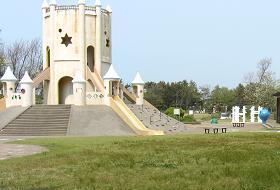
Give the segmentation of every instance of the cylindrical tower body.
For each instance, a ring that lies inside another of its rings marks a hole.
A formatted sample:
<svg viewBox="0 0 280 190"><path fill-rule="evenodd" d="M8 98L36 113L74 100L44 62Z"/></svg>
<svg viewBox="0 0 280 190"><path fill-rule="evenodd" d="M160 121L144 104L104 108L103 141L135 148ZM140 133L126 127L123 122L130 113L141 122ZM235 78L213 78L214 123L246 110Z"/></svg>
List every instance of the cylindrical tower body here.
<svg viewBox="0 0 280 190"><path fill-rule="evenodd" d="M101 5L97 4L99 5L96 5L96 55L96 71L100 73L101 73L102 57L102 14Z"/></svg>
<svg viewBox="0 0 280 190"><path fill-rule="evenodd" d="M21 87L22 99L22 107L27 107L33 105L33 82L31 78L30 77L26 71L25 74L20 82Z"/></svg>
<svg viewBox="0 0 280 190"><path fill-rule="evenodd" d="M111 29L109 17L111 17L111 13L101 7L100 1L96 6L86 6L83 0L79 0L78 5L65 5L61 6L51 2L49 8L43 9L43 35L44 69L50 68L50 78L49 82L44 82L44 96L47 101L46 104L61 104L66 101L63 99L70 99L73 94L72 90L67 89L73 89L72 81L76 72L79 72L86 81L86 92L94 91L95 87L96 81L91 81L102 78L109 68L111 64ZM95 77L99 75L101 77Z"/></svg>
<svg viewBox="0 0 280 190"><path fill-rule="evenodd" d="M140 84L142 85L137 85L137 94L136 101L136 105L143 105L144 103L144 85Z"/></svg>
<svg viewBox="0 0 280 190"><path fill-rule="evenodd" d="M33 105L33 88L32 83L23 83L21 84L22 94L22 107L27 107Z"/></svg>

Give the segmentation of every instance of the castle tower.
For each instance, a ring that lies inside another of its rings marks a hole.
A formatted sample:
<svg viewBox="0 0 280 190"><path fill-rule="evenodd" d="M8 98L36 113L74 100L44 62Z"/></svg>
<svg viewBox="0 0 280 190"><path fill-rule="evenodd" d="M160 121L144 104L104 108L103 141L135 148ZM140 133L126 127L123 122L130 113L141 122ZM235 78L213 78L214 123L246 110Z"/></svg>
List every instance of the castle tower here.
<svg viewBox="0 0 280 190"><path fill-rule="evenodd" d="M7 67L7 68L4 74L0 80L4 84L3 87L3 94L7 99L6 103L6 107L10 107L12 104L10 100L11 100L13 95L15 92L15 86L17 79L14 75L10 67Z"/></svg>
<svg viewBox="0 0 280 190"><path fill-rule="evenodd" d="M144 103L144 87L145 83L142 78L139 72L137 72L137 73L133 81L132 80L133 94L135 95L136 99L136 105L143 105Z"/></svg>
<svg viewBox="0 0 280 190"><path fill-rule="evenodd" d="M73 80L77 71L86 81L86 92L97 91L104 91L103 81L100 81L105 74L109 69L112 62L111 51L111 17L112 11L110 7L105 9L102 8L100 0L96 0L95 6L86 6L85 0L78 0L78 5L71 5L61 6L57 4L56 0L52 0L49 4L45 0L42 5L43 24L42 29L43 27L43 66L44 70L49 72L49 80L44 80L44 96L46 104L70 104L74 98L72 79Z"/></svg>
<svg viewBox="0 0 280 190"><path fill-rule="evenodd" d="M25 107L31 106L33 103L33 81L30 77L28 73L29 72L25 72L25 73L21 81L20 81L22 97L22 106Z"/></svg>

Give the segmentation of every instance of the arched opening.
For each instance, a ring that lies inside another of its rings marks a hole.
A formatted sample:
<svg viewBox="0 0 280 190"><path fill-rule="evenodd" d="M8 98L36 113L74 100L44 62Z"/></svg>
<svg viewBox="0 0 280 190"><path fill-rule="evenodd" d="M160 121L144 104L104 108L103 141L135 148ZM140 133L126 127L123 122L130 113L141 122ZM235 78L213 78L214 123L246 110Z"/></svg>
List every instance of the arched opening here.
<svg viewBox="0 0 280 190"><path fill-rule="evenodd" d="M88 46L87 51L87 64L91 71L94 72L95 60L94 53L95 55L94 48L93 46Z"/></svg>
<svg viewBox="0 0 280 190"><path fill-rule="evenodd" d="M70 101L66 101L69 100L73 94L73 86L72 82L73 78L69 77L64 77L59 80L58 88L59 86L59 104L68 104L66 103Z"/></svg>
<svg viewBox="0 0 280 190"><path fill-rule="evenodd" d="M46 59L47 67L50 67L50 52L51 54L49 47L47 47L46 52Z"/></svg>

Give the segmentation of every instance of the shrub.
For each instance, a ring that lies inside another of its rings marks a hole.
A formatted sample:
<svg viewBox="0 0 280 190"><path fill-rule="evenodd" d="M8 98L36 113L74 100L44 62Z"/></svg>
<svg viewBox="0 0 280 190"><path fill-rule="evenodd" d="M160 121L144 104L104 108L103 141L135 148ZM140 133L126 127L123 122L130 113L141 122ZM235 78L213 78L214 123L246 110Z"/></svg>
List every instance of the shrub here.
<svg viewBox="0 0 280 190"><path fill-rule="evenodd" d="M165 112L165 114L171 117L178 119L179 118L175 118L178 116L174 115L174 109L176 108L173 107L168 108ZM184 118L185 112L184 110L180 108L180 117L181 119Z"/></svg>
<svg viewBox="0 0 280 190"><path fill-rule="evenodd" d="M182 121L185 122L189 123L196 122L197 122L193 115L188 115L184 116Z"/></svg>

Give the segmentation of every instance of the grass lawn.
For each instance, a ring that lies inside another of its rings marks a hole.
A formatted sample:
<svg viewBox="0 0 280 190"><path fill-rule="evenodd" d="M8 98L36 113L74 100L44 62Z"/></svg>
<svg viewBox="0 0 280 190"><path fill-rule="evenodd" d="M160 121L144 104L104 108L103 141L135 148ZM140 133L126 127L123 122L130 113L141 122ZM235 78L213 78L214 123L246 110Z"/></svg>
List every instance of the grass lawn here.
<svg viewBox="0 0 280 190"><path fill-rule="evenodd" d="M241 189L260 190L280 190L280 134L272 133L246 134L208 135L196 135L153 137L129 137L75 138L43 139L28 140L20 143L41 145L50 149L47 153L4 161L0 161L0 189L42 189L46 190L61 189L71 190L78 189L98 189L103 190L110 189L153 190L157 189L210 190L237 190Z"/></svg>

